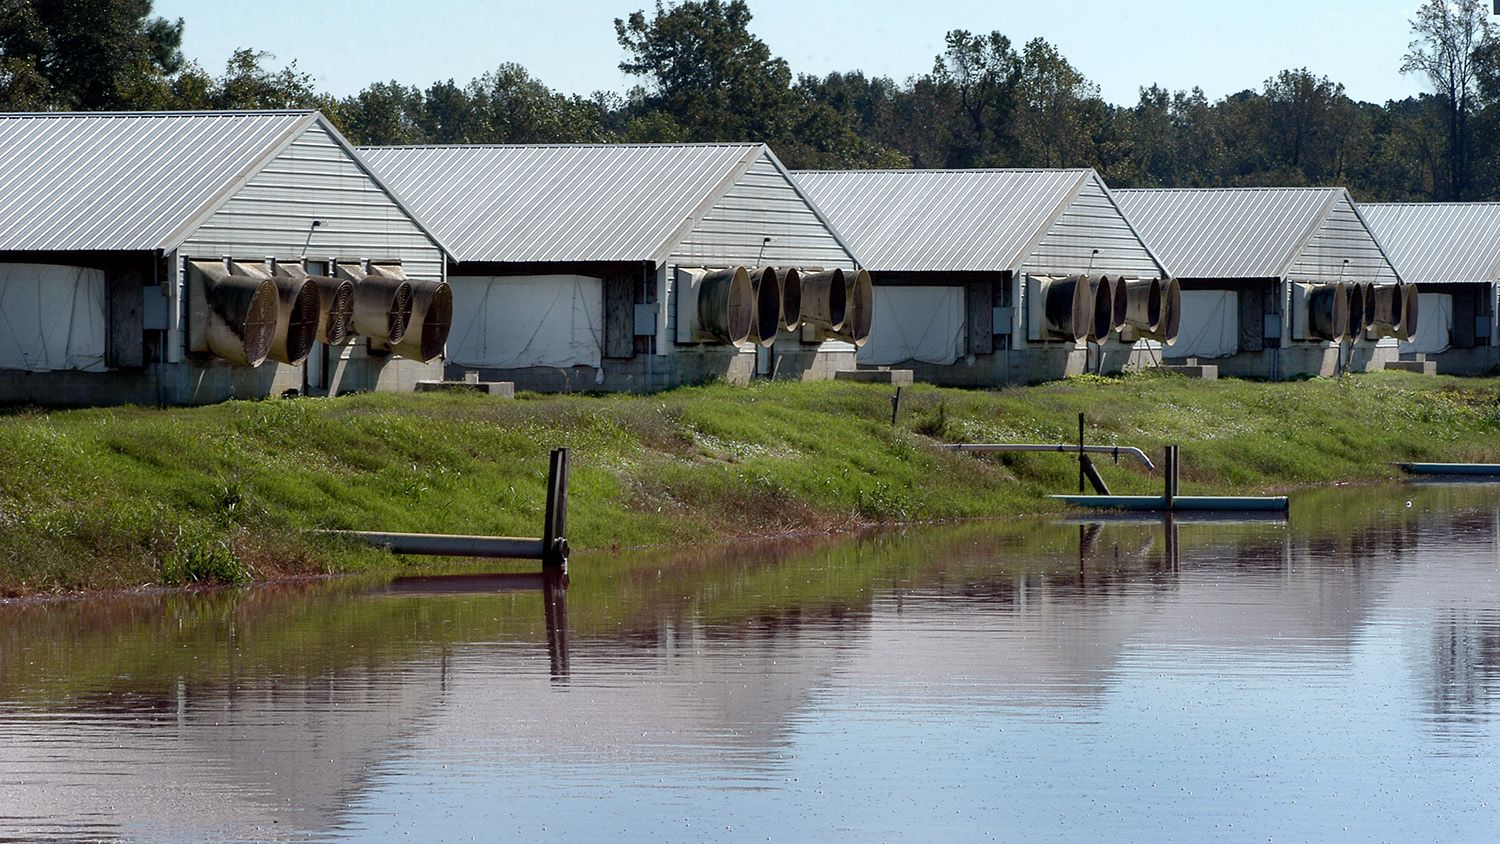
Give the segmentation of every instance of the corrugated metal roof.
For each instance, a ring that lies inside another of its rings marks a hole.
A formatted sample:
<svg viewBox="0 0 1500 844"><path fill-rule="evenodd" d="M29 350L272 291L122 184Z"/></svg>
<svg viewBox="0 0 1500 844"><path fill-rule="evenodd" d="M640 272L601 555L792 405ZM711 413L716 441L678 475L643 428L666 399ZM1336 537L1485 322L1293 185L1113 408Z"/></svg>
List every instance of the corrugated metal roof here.
<svg viewBox="0 0 1500 844"><path fill-rule="evenodd" d="M1359 205L1359 210L1405 280L1420 283L1453 282L1490 282L1500 277L1500 203L1374 203Z"/></svg>
<svg viewBox="0 0 1500 844"><path fill-rule="evenodd" d="M1115 191L1117 202L1172 275L1184 278L1280 278L1339 199L1348 195L1344 188L1229 188L1225 189L1148 189Z"/></svg>
<svg viewBox="0 0 1500 844"><path fill-rule="evenodd" d="M0 114L0 250L149 250L173 248L198 220L320 115L306 111L194 112Z"/></svg>
<svg viewBox="0 0 1500 844"><path fill-rule="evenodd" d="M1098 178L1092 170L988 170L796 171L794 177L849 244L860 264L870 270L896 272L1015 270L1089 178Z"/></svg>
<svg viewBox="0 0 1500 844"><path fill-rule="evenodd" d="M769 153L763 144L637 145L535 145L367 147L360 150L373 169L449 247L458 261L508 262L657 261L686 232L692 221L756 159Z"/></svg>

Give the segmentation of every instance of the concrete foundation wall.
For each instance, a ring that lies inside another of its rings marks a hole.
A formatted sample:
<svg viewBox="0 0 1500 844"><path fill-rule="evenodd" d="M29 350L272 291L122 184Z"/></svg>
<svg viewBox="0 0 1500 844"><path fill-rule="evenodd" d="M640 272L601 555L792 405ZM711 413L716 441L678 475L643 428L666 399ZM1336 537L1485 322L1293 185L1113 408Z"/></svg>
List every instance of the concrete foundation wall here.
<svg viewBox="0 0 1500 844"><path fill-rule="evenodd" d="M191 361L180 363L154 363L140 369L96 373L61 371L55 372L26 372L0 369L0 404L31 404L47 406L182 405L210 404L232 399L256 399L281 396L289 392L304 393L304 365L295 367L269 362L255 368L236 366L219 360ZM441 361L425 364L398 358L388 359L353 353L348 359L335 358L329 370L334 394L375 391L413 391L416 381L442 377ZM316 395L329 394L328 390L314 388L306 392Z"/></svg>
<svg viewBox="0 0 1500 844"><path fill-rule="evenodd" d="M1059 344L1043 346L1033 343L1029 348L968 356L950 365L935 365L912 361L891 365L892 369L911 369L919 382L941 385L983 388L1044 382L1089 372L1112 374L1145 368L1158 363L1182 364L1184 358L1164 357L1145 348L1113 343L1091 350L1088 358L1083 348ZM1329 377L1339 374L1340 350L1331 345L1298 343L1287 349L1237 353L1231 356L1198 361L1218 366L1220 376L1272 380L1309 375ZM1347 371L1368 372L1383 370L1385 362L1400 358L1396 346L1362 342L1342 350ZM1496 364L1493 350L1479 350L1462 357L1452 357L1445 365L1443 356L1434 356L1440 371L1467 374L1481 374Z"/></svg>
<svg viewBox="0 0 1500 844"><path fill-rule="evenodd" d="M732 384L745 384L756 378L808 381L831 379L836 371L856 368L853 351L831 351L815 346L788 342L777 345L759 365L757 351L752 348L735 350L718 347L678 347L671 355L640 355L627 359L604 359L602 367L580 366L562 368L478 369L448 365L445 375L451 379L461 378L465 372L478 372L481 380L512 381L518 390L545 392L646 392L722 379Z"/></svg>
<svg viewBox="0 0 1500 844"><path fill-rule="evenodd" d="M1339 374L1341 354L1345 370L1353 372L1381 371L1386 361L1398 360L1398 349L1390 343L1379 345L1371 341L1362 341L1351 347L1346 344L1342 350L1332 344L1295 342L1287 348L1238 353L1225 357L1198 360L1202 363L1218 366L1220 377L1229 377L1277 380L1307 376L1331 377ZM1183 363L1183 358L1168 358L1170 363Z"/></svg>
<svg viewBox="0 0 1500 844"><path fill-rule="evenodd" d="M1467 375L1482 375L1489 374L1500 366L1500 348L1487 346L1470 349L1450 349L1444 352L1427 356L1427 359L1436 363L1437 371L1442 374Z"/></svg>
<svg viewBox="0 0 1500 844"><path fill-rule="evenodd" d="M1150 365L1154 360L1148 350L1115 343L1089 350L1064 344L1041 345L1034 343L1024 349L1000 350L990 354L969 355L949 365L929 364L915 361L893 364L890 369L911 369L917 381L936 385L987 388L1016 384L1033 384L1100 370L1100 354L1104 374L1113 374Z"/></svg>

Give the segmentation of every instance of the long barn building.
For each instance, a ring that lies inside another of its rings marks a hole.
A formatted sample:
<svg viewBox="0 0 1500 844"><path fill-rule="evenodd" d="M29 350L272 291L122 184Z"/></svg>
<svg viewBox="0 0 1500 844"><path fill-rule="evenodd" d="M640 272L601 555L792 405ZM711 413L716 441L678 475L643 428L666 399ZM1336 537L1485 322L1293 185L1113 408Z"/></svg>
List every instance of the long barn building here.
<svg viewBox="0 0 1500 844"><path fill-rule="evenodd" d="M1167 350L1171 359L1195 358L1218 365L1220 374L1266 378L1379 369L1398 354L1395 339L1361 340L1348 344L1318 339L1308 331L1306 292L1311 285L1337 283L1395 284L1402 278L1344 188L1232 188L1119 190L1114 195L1141 235L1182 285L1183 311L1178 341Z"/></svg>
<svg viewBox="0 0 1500 844"><path fill-rule="evenodd" d="M1043 324L1038 291L1044 280L1077 275L1147 278L1163 277L1163 266L1137 233L1098 174L1092 170L987 170L798 171L794 176L852 246L856 258L871 272L875 287L875 322L869 342L859 353L862 366L897 365L914 369L919 378L941 384L980 386L1045 380L1094 369L1113 371L1141 362L1152 353L1144 344L1112 338L1092 349L1083 341L1051 339Z"/></svg>
<svg viewBox="0 0 1500 844"><path fill-rule="evenodd" d="M377 288L436 289L446 275L443 248L368 169L346 140L319 113L308 111L0 114L0 402L179 404L297 393L409 389L417 379L441 377L441 361L416 360L399 349L400 330L376 327L363 337L336 318L339 343L309 342L308 320ZM343 298L328 302L306 291L310 276L323 277Z"/></svg>
<svg viewBox="0 0 1500 844"><path fill-rule="evenodd" d="M1500 364L1497 290L1500 286L1500 203L1404 203L1400 204L1361 204L1360 210L1406 280L1420 285L1418 328L1415 336L1399 345L1403 355L1426 355L1438 371L1459 374L1483 374Z"/></svg>
<svg viewBox="0 0 1500 844"><path fill-rule="evenodd" d="M450 248L456 317L449 346L450 375L472 371L534 390L650 390L720 378L740 383L756 376L815 380L855 366L855 346L806 329L779 332L770 348L704 337L697 329L691 282L705 271L728 268L856 269L852 253L765 145L748 143L665 145L515 145L368 147L361 151L373 167Z"/></svg>

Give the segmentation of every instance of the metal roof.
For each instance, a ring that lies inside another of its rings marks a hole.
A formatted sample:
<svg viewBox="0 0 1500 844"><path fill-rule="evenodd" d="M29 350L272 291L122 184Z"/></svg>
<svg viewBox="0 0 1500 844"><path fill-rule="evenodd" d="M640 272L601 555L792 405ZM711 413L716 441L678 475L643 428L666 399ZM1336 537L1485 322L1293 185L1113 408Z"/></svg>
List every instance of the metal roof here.
<svg viewBox="0 0 1500 844"><path fill-rule="evenodd" d="M1359 210L1405 280L1423 283L1450 282L1490 282L1500 277L1500 203L1374 203L1359 205Z"/></svg>
<svg viewBox="0 0 1500 844"><path fill-rule="evenodd" d="M34 113L0 115L0 250L149 250L174 248L202 219L311 123L323 119L314 111L264 111L252 112Z"/></svg>
<svg viewBox="0 0 1500 844"><path fill-rule="evenodd" d="M1172 275L1185 278L1278 278L1283 276L1340 198L1349 197L1344 188L1213 188L1207 189L1143 189L1114 191L1117 202Z"/></svg>
<svg viewBox="0 0 1500 844"><path fill-rule="evenodd" d="M1098 176L1090 169L1042 170L988 169L960 170L796 171L794 177L850 245L861 265L876 271L987 271L1019 269L1027 255L1085 184Z"/></svg>
<svg viewBox="0 0 1500 844"><path fill-rule="evenodd" d="M456 261L471 262L658 261L687 233L696 219L763 154L776 161L763 144L630 145L516 145L365 147L360 150L370 166L451 249Z"/></svg>

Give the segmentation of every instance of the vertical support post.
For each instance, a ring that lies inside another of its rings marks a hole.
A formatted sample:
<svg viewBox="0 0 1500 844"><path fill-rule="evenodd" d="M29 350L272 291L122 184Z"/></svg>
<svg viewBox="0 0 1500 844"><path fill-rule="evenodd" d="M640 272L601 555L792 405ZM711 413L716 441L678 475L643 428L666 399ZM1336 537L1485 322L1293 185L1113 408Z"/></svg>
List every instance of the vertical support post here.
<svg viewBox="0 0 1500 844"><path fill-rule="evenodd" d="M892 414L891 423L893 428L897 426L904 397L904 386L898 386L895 395L891 398L892 406Z"/></svg>
<svg viewBox="0 0 1500 844"><path fill-rule="evenodd" d="M567 526L567 513L569 448L559 448L551 451L549 458L549 469L543 531L543 569L565 569L568 557Z"/></svg>
<svg viewBox="0 0 1500 844"><path fill-rule="evenodd" d="M1081 411L1078 415L1079 447L1079 468L1078 491L1082 495L1085 491L1085 471L1084 464L1085 456L1084 452L1085 442L1085 416Z"/></svg>
<svg viewBox="0 0 1500 844"><path fill-rule="evenodd" d="M1180 475L1181 463L1180 446L1174 444L1173 449L1172 476L1172 494L1174 499L1180 495Z"/></svg>
<svg viewBox="0 0 1500 844"><path fill-rule="evenodd" d="M1165 450L1164 467L1164 508L1168 511L1174 510L1174 500L1178 493L1178 473L1179 447L1175 445L1168 445Z"/></svg>

